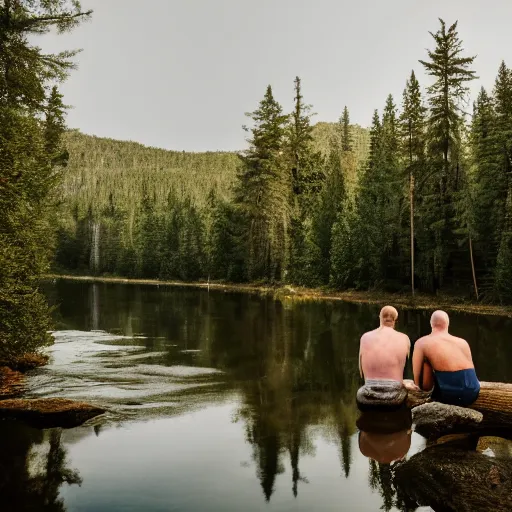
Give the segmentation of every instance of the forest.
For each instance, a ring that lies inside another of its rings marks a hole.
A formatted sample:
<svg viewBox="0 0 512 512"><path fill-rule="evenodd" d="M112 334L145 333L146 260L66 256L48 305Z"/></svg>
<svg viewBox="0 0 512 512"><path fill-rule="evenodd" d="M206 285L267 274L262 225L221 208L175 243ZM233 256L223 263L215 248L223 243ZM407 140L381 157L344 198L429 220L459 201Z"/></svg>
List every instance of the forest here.
<svg viewBox="0 0 512 512"><path fill-rule="evenodd" d="M474 66L475 57L465 55L457 24L448 25L442 20L432 36L432 47L419 62L430 81L420 85L413 70L406 79L402 98L386 97L382 110L375 110L369 130L350 124L349 108L344 107L338 123L313 123L311 107L304 100L300 77L295 78L294 112L284 112L269 84L258 107L249 115L248 148L240 153L179 153L87 136L73 130L65 134L65 144L71 158L60 189L56 265L58 271L166 279L269 283L289 283L302 286L401 292L445 293L508 304L512 301L512 71L502 62L492 90L481 89L473 105L469 104L469 82L478 79Z"/></svg>

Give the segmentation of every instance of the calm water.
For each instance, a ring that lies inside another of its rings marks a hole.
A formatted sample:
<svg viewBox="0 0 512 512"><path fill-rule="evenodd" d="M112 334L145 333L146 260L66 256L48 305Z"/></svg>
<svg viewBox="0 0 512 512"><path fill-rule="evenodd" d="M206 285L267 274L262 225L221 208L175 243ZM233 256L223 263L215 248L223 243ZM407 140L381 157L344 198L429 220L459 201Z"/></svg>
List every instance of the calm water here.
<svg viewBox="0 0 512 512"><path fill-rule="evenodd" d="M56 308L56 344L50 349L53 363L30 376L29 395L70 397L106 405L109 413L86 426L70 430L38 431L5 422L0 425L0 502L3 510L36 511L231 511L430 510L428 500L420 504L411 499L407 485L394 481L392 460L412 456L425 448L425 440L410 431L406 420L392 432L377 433L357 421L355 394L360 384L358 372L358 341L362 332L377 325L378 307L340 303L287 303L251 295L146 286L59 282L47 286L47 295ZM469 339L480 379L512 382L512 321L507 318L452 314L452 332ZM414 339L428 332L428 312L400 311L399 328Z"/></svg>

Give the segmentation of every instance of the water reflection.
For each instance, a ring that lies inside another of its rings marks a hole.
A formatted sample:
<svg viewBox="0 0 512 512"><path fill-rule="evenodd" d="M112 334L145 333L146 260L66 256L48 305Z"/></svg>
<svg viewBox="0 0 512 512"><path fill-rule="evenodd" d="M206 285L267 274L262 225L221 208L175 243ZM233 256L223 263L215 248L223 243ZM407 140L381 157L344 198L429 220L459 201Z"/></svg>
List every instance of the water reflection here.
<svg viewBox="0 0 512 512"><path fill-rule="evenodd" d="M411 411L404 407L402 410L392 412L378 411L369 411L362 413L360 417L357 421L357 425L359 429L359 448L362 454L382 464L388 464L403 459L409 451L411 445L412 423Z"/></svg>
<svg viewBox="0 0 512 512"><path fill-rule="evenodd" d="M128 359L107 360L108 383L113 390L123 378L123 391L137 389L137 402L129 403L131 414L122 420L134 422L126 429L115 429L105 424L96 444L91 434L70 448L90 493L86 496L73 489L64 493L76 500L88 500L89 510L116 510L132 503L130 510L168 510L173 503L179 510L261 510L262 506L275 510L287 509L291 499L300 510L338 510L341 503L351 510L414 510L418 506L395 478L396 461L404 458L415 438L410 431L410 415L385 418L365 415L359 419L355 399L360 382L358 367L358 341L361 333L376 326L379 307L338 303L289 303L242 294L151 287L57 282L46 290L53 303L58 304L58 328L86 331L98 328L125 336L144 335L138 342L146 353L156 355L142 365ZM480 379L512 382L512 368L505 362L512 357L512 345L507 341L512 333L512 320L464 315L452 315L453 332L469 338ZM175 391L158 395L158 401L166 401L168 407L159 409L162 420L136 415L155 400L155 382L147 376L159 374L169 386L172 376L165 366L212 368L218 370L216 393L207 393L199 385L180 397L179 421L168 415L178 397ZM399 329L409 334L413 340L428 332L429 313L409 311L400 313ZM92 368L89 376L91 398L103 376ZM104 467L91 457L93 453L108 455L110 463ZM133 495L141 478L152 482L151 487ZM123 452L129 446L138 463L132 467ZM107 405L124 415L120 400L111 399ZM107 496L124 488L110 507L105 506ZM21 459L29 452L17 440ZM201 395L200 408L189 406ZM101 358L96 358L96 370L103 364ZM72 393L64 382L62 392ZM105 479L113 488L106 490ZM252 496L256 486L259 496Z"/></svg>
<svg viewBox="0 0 512 512"><path fill-rule="evenodd" d="M78 472L69 468L67 460L67 453L62 444L62 431L59 429L43 432L11 422L2 425L0 440L0 501L3 510L11 510L61 512L66 510L63 500L59 498L61 484L76 485L81 485L82 481Z"/></svg>

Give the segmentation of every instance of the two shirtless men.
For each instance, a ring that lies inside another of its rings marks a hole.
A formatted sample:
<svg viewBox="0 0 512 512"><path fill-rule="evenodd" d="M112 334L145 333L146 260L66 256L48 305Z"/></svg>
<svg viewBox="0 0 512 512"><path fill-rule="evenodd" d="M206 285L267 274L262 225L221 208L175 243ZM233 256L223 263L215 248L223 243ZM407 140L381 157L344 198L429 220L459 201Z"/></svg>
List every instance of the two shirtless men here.
<svg viewBox="0 0 512 512"><path fill-rule="evenodd" d="M432 314L431 323L432 333L419 339L415 344L412 362L415 385L424 390L433 390L432 396L435 400L449 404L467 406L475 401L481 388L475 372L469 345L464 339L453 336L448 333L449 317L444 311L437 310ZM365 379L388 380L402 382L405 364L410 352L410 341L407 335L397 332L394 328L399 314L394 307L386 306L380 311L380 327L363 335L360 344L359 366L361 374Z"/></svg>

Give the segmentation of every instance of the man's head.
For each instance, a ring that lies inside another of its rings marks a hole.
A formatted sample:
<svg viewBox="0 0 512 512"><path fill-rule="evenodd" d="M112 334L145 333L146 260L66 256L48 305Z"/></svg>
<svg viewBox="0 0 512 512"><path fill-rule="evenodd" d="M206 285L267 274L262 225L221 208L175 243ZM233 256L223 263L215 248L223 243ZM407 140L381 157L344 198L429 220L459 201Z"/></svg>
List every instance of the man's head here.
<svg viewBox="0 0 512 512"><path fill-rule="evenodd" d="M432 330L441 331L447 331L449 326L449 318L447 313L441 310L437 310L432 314L430 322Z"/></svg>
<svg viewBox="0 0 512 512"><path fill-rule="evenodd" d="M380 320L380 325L383 326L394 328L396 321L398 317L398 312L394 307L390 306L386 306L381 309L379 316Z"/></svg>

